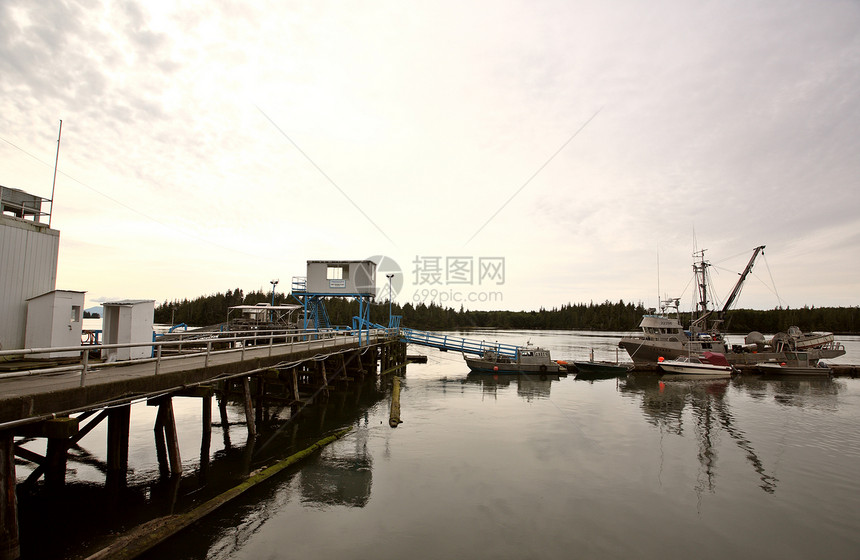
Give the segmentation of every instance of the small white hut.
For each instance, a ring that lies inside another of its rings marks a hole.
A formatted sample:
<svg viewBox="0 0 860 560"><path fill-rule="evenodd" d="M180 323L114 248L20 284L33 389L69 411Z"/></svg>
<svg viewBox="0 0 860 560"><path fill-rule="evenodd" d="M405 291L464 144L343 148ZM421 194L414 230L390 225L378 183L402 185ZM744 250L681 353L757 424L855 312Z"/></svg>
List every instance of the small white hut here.
<svg viewBox="0 0 860 560"><path fill-rule="evenodd" d="M152 342L153 336L154 300L120 300L103 303L103 345ZM152 346L137 346L125 348L111 348L102 350L102 358L109 361L120 361L152 357Z"/></svg>
<svg viewBox="0 0 860 560"><path fill-rule="evenodd" d="M82 326L82 316L85 291L53 290L46 293L27 299L27 315L25 335L25 348L45 348L79 346L81 342ZM81 352L71 351L34 354L33 357L44 358L74 357L79 356Z"/></svg>

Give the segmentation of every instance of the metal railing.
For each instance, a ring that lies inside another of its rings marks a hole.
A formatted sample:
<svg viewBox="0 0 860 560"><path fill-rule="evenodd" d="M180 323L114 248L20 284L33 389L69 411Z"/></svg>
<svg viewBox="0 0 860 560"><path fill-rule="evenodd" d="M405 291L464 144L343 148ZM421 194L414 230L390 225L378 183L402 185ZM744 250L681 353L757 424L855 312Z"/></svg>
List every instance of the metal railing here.
<svg viewBox="0 0 860 560"><path fill-rule="evenodd" d="M426 346L444 350L448 350L478 355L479 356L488 350L496 352L498 355L516 358L518 354L518 346L509 344L501 344L497 342L488 342L447 335L443 335L401 327L399 331L402 340L408 343Z"/></svg>
<svg viewBox="0 0 860 560"><path fill-rule="evenodd" d="M0 351L0 359L11 357L23 358L39 354L80 352L79 363L61 366L38 368L0 373L0 380L8 378L64 373L81 371L80 386L85 386L87 374L93 370L133 364L154 363L154 375L159 375L162 364L167 361L204 356L204 367L209 367L211 356L233 353L239 354L239 362L246 361L246 353L263 348L268 348L268 357L272 357L273 349L289 347L291 353L298 349L320 349L333 348L349 342L360 342L362 346L377 342L381 339L397 338L399 334L398 329L374 329L361 331L363 335L360 339L358 330L319 330L267 329L266 330L213 332L206 338L201 337L175 340L114 344L105 344L42 348L34 348ZM152 357L125 360L90 363L90 352L141 347L153 348ZM176 349L176 355L165 355L165 349L171 350ZM259 357L259 353L254 351L254 357ZM217 348L226 344L227 348Z"/></svg>

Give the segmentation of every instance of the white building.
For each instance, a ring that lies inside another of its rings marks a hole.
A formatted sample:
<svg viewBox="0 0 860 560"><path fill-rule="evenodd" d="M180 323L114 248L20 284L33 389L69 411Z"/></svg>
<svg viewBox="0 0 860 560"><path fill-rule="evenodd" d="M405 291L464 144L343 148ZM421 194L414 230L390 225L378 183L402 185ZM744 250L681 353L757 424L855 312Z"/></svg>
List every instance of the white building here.
<svg viewBox="0 0 860 560"><path fill-rule="evenodd" d="M56 282L59 242L59 231L51 229L40 221L45 214L41 210L43 199L18 190L0 186L0 350L24 349L28 312L28 300L55 290Z"/></svg>
<svg viewBox="0 0 860 560"><path fill-rule="evenodd" d="M81 346L82 318L85 292L61 290L54 290L27 300L27 309L25 343L25 348L43 348ZM50 352L32 355L39 358L80 357L80 351L69 351L65 352Z"/></svg>
<svg viewBox="0 0 860 560"><path fill-rule="evenodd" d="M102 343L106 345L115 344L140 343L152 342L153 336L154 300L121 300L112 302L103 302L103 334ZM137 347L104 349L102 353L102 358L110 361L114 360L119 361L152 357L152 346L135 346Z"/></svg>

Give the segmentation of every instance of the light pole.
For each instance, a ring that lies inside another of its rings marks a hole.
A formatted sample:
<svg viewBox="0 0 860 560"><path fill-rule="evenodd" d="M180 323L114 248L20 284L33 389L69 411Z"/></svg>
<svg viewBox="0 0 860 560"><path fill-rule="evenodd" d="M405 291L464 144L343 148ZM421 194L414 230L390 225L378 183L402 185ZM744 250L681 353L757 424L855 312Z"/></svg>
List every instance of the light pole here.
<svg viewBox="0 0 860 560"><path fill-rule="evenodd" d="M392 325L391 321L392 315L392 293L391 282L394 275L393 273L385 275L388 279L389 287L389 329Z"/></svg>
<svg viewBox="0 0 860 560"><path fill-rule="evenodd" d="M275 289L278 283L279 283L279 279L275 279L270 281L272 285L272 299L271 304L274 308Z"/></svg>
<svg viewBox="0 0 860 560"><path fill-rule="evenodd" d="M275 297L275 289L278 283L279 283L279 279L274 279L269 282L272 284L272 295L271 306L274 307ZM271 312L270 322L274 322L275 314L273 309Z"/></svg>

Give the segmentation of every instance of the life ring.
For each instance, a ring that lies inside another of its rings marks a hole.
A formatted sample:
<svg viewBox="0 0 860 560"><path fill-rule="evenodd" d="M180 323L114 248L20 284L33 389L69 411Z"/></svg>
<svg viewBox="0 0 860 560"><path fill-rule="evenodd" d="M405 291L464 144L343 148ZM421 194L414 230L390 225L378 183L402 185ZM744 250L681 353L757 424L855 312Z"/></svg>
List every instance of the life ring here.
<svg viewBox="0 0 860 560"><path fill-rule="evenodd" d="M95 334L91 331L86 331L82 333L82 338L81 345L86 344L90 345L94 344L95 338Z"/></svg>

